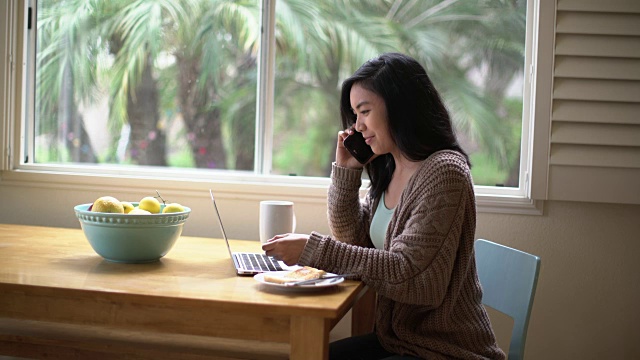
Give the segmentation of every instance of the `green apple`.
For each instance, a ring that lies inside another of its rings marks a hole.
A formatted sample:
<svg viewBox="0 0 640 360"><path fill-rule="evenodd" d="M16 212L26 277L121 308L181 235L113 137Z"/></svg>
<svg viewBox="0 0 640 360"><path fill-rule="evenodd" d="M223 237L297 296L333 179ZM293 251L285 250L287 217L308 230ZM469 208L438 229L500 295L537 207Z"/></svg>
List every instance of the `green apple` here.
<svg viewBox="0 0 640 360"><path fill-rule="evenodd" d="M155 214L160 213L161 209L161 205L160 203L156 198L148 196L149 197L144 197L139 203L138 207L143 210L145 210L153 214Z"/></svg>
<svg viewBox="0 0 640 360"><path fill-rule="evenodd" d="M127 214L133 210L134 208L134 207L130 202L122 201L121 204L122 204L124 209L124 213Z"/></svg>
<svg viewBox="0 0 640 360"><path fill-rule="evenodd" d="M170 213L181 212L185 211L185 208L181 205L178 203L171 203L167 205L166 205L163 210L162 212L165 213Z"/></svg>
<svg viewBox="0 0 640 360"><path fill-rule="evenodd" d="M115 198L110 196L103 196L94 201L91 210L92 212L115 213L124 213L124 208L121 202Z"/></svg>

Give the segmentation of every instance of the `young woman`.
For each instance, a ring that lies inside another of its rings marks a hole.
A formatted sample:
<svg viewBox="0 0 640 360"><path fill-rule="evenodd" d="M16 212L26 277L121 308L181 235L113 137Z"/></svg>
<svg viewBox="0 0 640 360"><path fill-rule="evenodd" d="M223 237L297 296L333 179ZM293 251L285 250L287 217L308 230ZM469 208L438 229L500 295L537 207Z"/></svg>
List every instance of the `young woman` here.
<svg viewBox="0 0 640 360"><path fill-rule="evenodd" d="M374 333L331 343L330 359L504 359L505 355L497 346L489 319L481 303L482 293L475 266L474 245L476 214L474 193L468 157L457 142L448 112L423 67L415 60L402 54L388 53L367 62L343 83L341 101L342 130L338 133L336 157L331 176L332 182L328 195L328 214L332 237L315 233L278 235L262 246L265 252L290 264L308 265L336 273L354 273L377 292ZM375 155L364 167L344 147L343 140L354 131L361 132ZM367 170L372 185L364 199L358 198L363 168Z"/></svg>

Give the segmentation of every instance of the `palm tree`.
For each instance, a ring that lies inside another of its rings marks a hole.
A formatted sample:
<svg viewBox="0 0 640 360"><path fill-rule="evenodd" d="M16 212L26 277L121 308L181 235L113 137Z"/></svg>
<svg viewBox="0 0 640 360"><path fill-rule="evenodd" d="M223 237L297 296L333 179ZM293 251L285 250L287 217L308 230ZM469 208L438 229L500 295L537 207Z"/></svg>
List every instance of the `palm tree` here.
<svg viewBox="0 0 640 360"><path fill-rule="evenodd" d="M166 134L160 122L160 97L154 64L164 50L164 44L172 39L166 28L176 24L185 23L190 15L188 1L157 0L153 1L139 0L131 2L124 0L119 0L109 4L109 14L102 20L109 40L109 50L115 58L111 73L111 106L110 117L112 126L117 130L127 121L131 130L128 145L128 151L133 162L142 165L166 166Z"/></svg>
<svg viewBox="0 0 640 360"><path fill-rule="evenodd" d="M295 121L304 122L304 137L324 146L332 151L335 134L337 123L337 104L339 81L369 58L386 51L400 51L413 56L426 66L434 82L441 90L454 116L454 121L459 131L468 142L477 143L503 165L507 166L508 139L512 137L511 130L500 115L500 104L506 87L517 72L522 71L523 61L524 17L522 8L505 1L497 1L494 8L488 11L468 1L447 0L401 1L353 1L329 0L318 2L299 0L285 0L278 3L278 76L276 108L285 109L281 116L286 117L282 130L283 145L290 148L278 153L289 155L281 162L290 164L304 161L328 164L327 157L317 159L312 155L320 153L322 147L295 140L291 130ZM322 101L315 100L315 106L324 105L319 117L308 120L308 105L300 106L313 98L313 94L321 94ZM486 64L491 70L485 84L476 84L469 80L471 74ZM290 154L300 154L303 146L310 150L306 157L293 161ZM480 55L470 59L467 53L470 48ZM304 169L316 168L313 163L306 163Z"/></svg>
<svg viewBox="0 0 640 360"><path fill-rule="evenodd" d="M420 60L427 68L433 81L441 90L454 118L458 133L467 134L464 138L472 143L478 143L503 167L510 167L508 156L510 149L506 145L512 137L511 126L505 126L506 119L502 116L504 95L515 75L522 72L524 64L525 4L521 1L495 0L487 2L482 6L475 2L456 0L438 0L410 1L396 0L392 2L378 1L375 9L386 11L385 18L395 24L391 27L402 40L403 51ZM489 70L481 77L482 83L475 83L469 79L475 74L481 73L485 66Z"/></svg>
<svg viewBox="0 0 640 360"><path fill-rule="evenodd" d="M383 23L369 22L357 14L356 9L339 0L312 1L306 0L284 0L277 3L276 18L277 49L276 58L276 118L274 140L274 171L286 174L301 174L315 176L328 176L335 146L335 137L340 122L338 109L341 81L363 63L383 50L397 47L398 43Z"/></svg>
<svg viewBox="0 0 640 360"><path fill-rule="evenodd" d="M519 2L494 0L503 13L493 9L488 12L468 1L454 0L395 1L377 0L278 0L276 18L276 133L274 137L274 165L278 172L327 176L338 124L339 82L368 59L382 52L399 51L415 57L425 65L452 111L457 128L466 134L470 144L478 143L504 165L509 151L506 140L512 136L503 125L502 104L506 87L516 73L522 70L522 40L524 33L524 12ZM82 90L67 98L81 99L77 94L90 94L104 74L110 76L110 120L115 146L121 129L127 122L131 128L129 151L133 162L148 165L166 165L165 112L178 113L184 123L194 166L208 168L252 169L254 155L257 49L260 30L258 2L248 0L152 0L89 2L68 0L56 4L56 10L75 16L56 27L39 25L54 44L39 56L48 84L58 92L65 88L61 80L54 84L55 73L65 74L55 47L64 44L64 34L74 34L72 24L85 24L84 41L74 41L66 53L83 55L66 61L73 75L89 71L91 76L69 76L70 71L60 78ZM112 54L113 65L91 67L88 60L108 51ZM483 83L474 83L468 76L485 67L489 69ZM59 94L54 92L47 103L52 110L60 107Z"/></svg>
<svg viewBox="0 0 640 360"><path fill-rule="evenodd" d="M234 141L235 137L224 140L223 132L238 134L240 129L252 129L255 118L255 68L257 51L259 8L252 1L204 1L192 0L151 2L139 0L126 6L114 17L111 25L112 43L117 45L120 39L125 49L115 45L116 56L112 113L115 121L128 118L132 131L131 145L132 157L136 154L154 155L158 161L146 161L150 165L165 165L164 133L159 127L159 97L175 98L177 102L166 105L177 109L184 123L195 166L202 168L223 168L250 169L253 165L253 145L253 132L249 131L241 141ZM175 83L162 90L164 94L158 96L158 85L152 75L151 70L175 76ZM171 57L176 61L162 70L153 67L160 56ZM159 145L153 152L149 151L154 143ZM149 141L148 134L155 134L153 141ZM135 88L133 95L128 88ZM139 112L140 104L145 107Z"/></svg>
<svg viewBox="0 0 640 360"><path fill-rule="evenodd" d="M157 28L153 29L153 20L157 20L163 4L150 4L144 1L138 1L130 4L126 1L98 2L88 2L80 0L67 0L56 2L42 1L39 8L38 25L38 44L43 46L38 51L38 63L37 82L41 134L46 133L49 126L63 120L65 125L52 125L62 132L58 137L66 141L72 161L89 162L98 162L84 129L84 124L77 110L80 103L90 104L95 100L92 96L100 86L101 68L98 59L106 50L115 55L114 73L121 75L112 77L113 105L110 114L112 128L118 129L127 120L131 123L132 133L130 150L135 161L140 164L165 165L163 133L159 131L155 133L158 121L157 88L152 75L153 45L150 41L157 40ZM120 24L114 22L123 12L131 15L133 10L150 10L144 14L148 16L138 23L130 16L125 16ZM135 27L136 36L127 37L123 35ZM172 3L168 0L164 5ZM86 153L91 155L78 156Z"/></svg>
<svg viewBox="0 0 640 360"><path fill-rule="evenodd" d="M87 162L96 162L96 157L85 129L82 117L78 110L78 103L91 101L92 90L96 82L96 72L88 61L95 58L97 51L91 17L91 9L83 5L82 1L65 1L55 6L45 6L50 4L45 2L39 10L38 17L39 26L37 67L39 71L36 80L36 114L37 134L49 134L48 158L36 161ZM88 46L78 46L78 44L88 44Z"/></svg>
<svg viewBox="0 0 640 360"><path fill-rule="evenodd" d="M172 52L176 59L178 81L179 87L178 96L182 117L186 125L196 167L205 168L228 168L242 170L252 170L254 163L255 113L256 99L256 70L260 29L260 16L258 4L254 1L201 1L195 5L193 15L189 20L189 24L181 24L176 39L178 45ZM222 134L234 134L226 137Z"/></svg>

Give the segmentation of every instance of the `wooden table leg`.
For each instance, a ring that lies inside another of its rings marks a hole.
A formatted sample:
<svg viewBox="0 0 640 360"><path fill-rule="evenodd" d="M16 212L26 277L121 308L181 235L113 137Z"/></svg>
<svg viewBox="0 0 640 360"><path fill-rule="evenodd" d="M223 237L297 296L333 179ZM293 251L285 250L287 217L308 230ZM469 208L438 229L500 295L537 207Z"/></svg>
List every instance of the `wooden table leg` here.
<svg viewBox="0 0 640 360"><path fill-rule="evenodd" d="M376 294L373 289L369 288L358 300L354 305L352 309L352 336L367 334L373 331L374 325L376 301Z"/></svg>
<svg viewBox="0 0 640 360"><path fill-rule="evenodd" d="M291 319L290 341L291 347L291 360L328 360L328 348L330 327L327 319L317 317L295 316Z"/></svg>

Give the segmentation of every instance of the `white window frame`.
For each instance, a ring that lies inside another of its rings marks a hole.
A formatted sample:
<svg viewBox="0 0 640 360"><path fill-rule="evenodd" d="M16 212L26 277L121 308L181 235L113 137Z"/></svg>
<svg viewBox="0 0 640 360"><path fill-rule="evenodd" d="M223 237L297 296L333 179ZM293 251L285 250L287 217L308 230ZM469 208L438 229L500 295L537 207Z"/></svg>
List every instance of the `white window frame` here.
<svg viewBox="0 0 640 360"><path fill-rule="evenodd" d="M19 184L26 187L45 187L51 190L75 188L100 191L119 188L123 186L133 190L154 188L165 192L199 193L202 188L215 187L220 192L226 192L234 196L250 198L257 194L293 197L312 202L325 201L329 178L263 175L271 170L271 161L275 51L260 54L259 69L256 149L262 148L266 150L257 154L254 172L225 171L194 169L160 169L153 167L127 167L104 165L82 165L26 164L21 160L27 155L24 148L26 134L24 117L31 113L28 109L33 108L33 96L28 96L27 75L35 72L33 61L26 61L34 50L24 47L24 25L31 0L6 0L0 10L0 22L6 35L0 41L0 50L3 56L0 60L0 109L2 157L0 164L0 182ZM527 40L525 69L529 69L525 83L522 139L525 145L522 150L519 188L475 186L478 211L518 214L542 214L542 200L546 198L551 97L555 4L553 0L529 0L528 5ZM275 14L275 1L262 0L263 14L262 49L275 44L274 24ZM365 182L362 189L363 194L369 183ZM33 36L34 30L26 34Z"/></svg>

